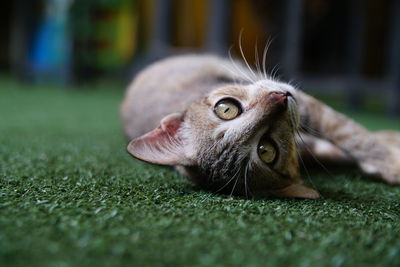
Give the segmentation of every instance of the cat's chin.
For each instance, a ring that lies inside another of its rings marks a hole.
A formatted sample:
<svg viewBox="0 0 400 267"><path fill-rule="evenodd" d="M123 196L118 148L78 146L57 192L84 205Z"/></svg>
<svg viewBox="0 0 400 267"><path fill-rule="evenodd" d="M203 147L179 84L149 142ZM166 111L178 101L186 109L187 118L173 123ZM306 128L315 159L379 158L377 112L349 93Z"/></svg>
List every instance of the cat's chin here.
<svg viewBox="0 0 400 267"><path fill-rule="evenodd" d="M289 198L308 199L316 199L320 198L320 194L315 190L306 186L306 185L299 183L297 184L293 184L281 190L275 192L275 196L282 198Z"/></svg>
<svg viewBox="0 0 400 267"><path fill-rule="evenodd" d="M197 168L193 167L175 166L175 169L182 175L186 177L193 182L197 186L202 189L214 193L223 194L239 196L247 198L285 198L308 199L316 199L320 198L320 194L315 190L303 184L301 180L297 180L294 182L278 189L272 189L276 187L272 184L270 188L254 187L249 187L248 189L243 181L238 181L234 188L225 181L210 183L206 182L207 180L197 175Z"/></svg>

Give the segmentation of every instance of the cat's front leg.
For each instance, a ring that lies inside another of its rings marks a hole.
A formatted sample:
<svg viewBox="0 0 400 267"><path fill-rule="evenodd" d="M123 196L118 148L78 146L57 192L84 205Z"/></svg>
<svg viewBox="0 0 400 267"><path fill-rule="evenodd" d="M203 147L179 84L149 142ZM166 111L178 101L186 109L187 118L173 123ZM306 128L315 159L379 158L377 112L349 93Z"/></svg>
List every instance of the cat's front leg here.
<svg viewBox="0 0 400 267"><path fill-rule="evenodd" d="M300 91L298 99L303 129L306 131L317 132L322 138L326 139L341 149L356 161L360 167L365 173L379 176L386 182L392 184L400 184L400 149L389 145L378 136L372 133L359 124L312 97Z"/></svg>

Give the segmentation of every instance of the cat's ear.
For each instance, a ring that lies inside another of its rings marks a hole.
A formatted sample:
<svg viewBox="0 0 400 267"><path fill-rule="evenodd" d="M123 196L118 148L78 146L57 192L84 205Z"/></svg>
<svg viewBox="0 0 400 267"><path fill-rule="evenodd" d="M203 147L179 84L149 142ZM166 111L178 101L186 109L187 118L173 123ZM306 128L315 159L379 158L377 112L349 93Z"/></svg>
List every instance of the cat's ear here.
<svg viewBox="0 0 400 267"><path fill-rule="evenodd" d="M317 191L308 187L301 183L294 183L275 193L278 197L289 198L293 198L312 199L317 199L321 196L320 195Z"/></svg>
<svg viewBox="0 0 400 267"><path fill-rule="evenodd" d="M166 165L185 165L187 162L184 149L184 141L181 134L182 125L184 121L182 113L173 113L163 118L157 128L146 134L131 141L127 148L128 152L133 156L141 160L155 164Z"/></svg>

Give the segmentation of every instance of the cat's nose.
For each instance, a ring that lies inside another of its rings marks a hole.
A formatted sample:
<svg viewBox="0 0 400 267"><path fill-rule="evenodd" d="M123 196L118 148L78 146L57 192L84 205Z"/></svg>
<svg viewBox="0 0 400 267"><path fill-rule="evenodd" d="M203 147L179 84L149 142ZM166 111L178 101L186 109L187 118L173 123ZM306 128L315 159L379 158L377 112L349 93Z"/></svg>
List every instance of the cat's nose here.
<svg viewBox="0 0 400 267"><path fill-rule="evenodd" d="M269 92L268 98L274 103L282 105L286 105L288 97L292 96L291 93L287 92L280 92L274 91L270 93Z"/></svg>

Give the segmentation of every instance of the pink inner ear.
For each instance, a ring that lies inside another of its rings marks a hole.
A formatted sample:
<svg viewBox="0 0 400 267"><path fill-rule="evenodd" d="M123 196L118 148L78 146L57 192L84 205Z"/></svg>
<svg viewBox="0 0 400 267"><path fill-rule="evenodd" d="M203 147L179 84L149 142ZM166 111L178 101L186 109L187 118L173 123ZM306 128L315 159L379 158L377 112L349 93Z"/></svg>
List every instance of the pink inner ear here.
<svg viewBox="0 0 400 267"><path fill-rule="evenodd" d="M157 164L168 165L179 165L185 163L185 156L182 141L178 133L183 121L181 114L171 114L163 119L160 126L148 133L136 139L132 140L128 146L128 152L138 159Z"/></svg>
<svg viewBox="0 0 400 267"><path fill-rule="evenodd" d="M165 120L161 121L161 126L162 130L166 132L168 136L174 137L176 134L181 125L182 121L180 118L176 118L178 119L169 120Z"/></svg>
<svg viewBox="0 0 400 267"><path fill-rule="evenodd" d="M171 119L167 117L167 118L161 121L161 125L157 127L157 128L143 136L137 139L139 140L136 141L141 141L141 142L150 144L151 143L161 143L165 141L164 139L167 138L174 138L179 129L181 125L182 121L180 118L175 118Z"/></svg>
<svg viewBox="0 0 400 267"><path fill-rule="evenodd" d="M157 143L161 141L161 139L165 138L165 133L161 128L160 126L148 133L137 140L138 142L140 141L144 143Z"/></svg>

